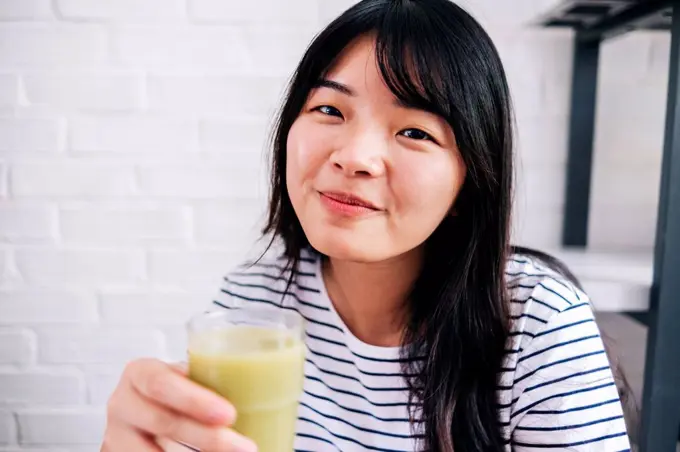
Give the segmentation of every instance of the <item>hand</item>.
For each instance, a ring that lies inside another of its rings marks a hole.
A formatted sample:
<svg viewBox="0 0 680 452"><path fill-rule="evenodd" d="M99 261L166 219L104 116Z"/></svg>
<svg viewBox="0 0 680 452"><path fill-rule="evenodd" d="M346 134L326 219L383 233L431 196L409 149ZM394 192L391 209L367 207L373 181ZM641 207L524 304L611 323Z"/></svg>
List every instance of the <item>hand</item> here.
<svg viewBox="0 0 680 452"><path fill-rule="evenodd" d="M233 406L222 397L186 378L185 371L157 360L141 359L128 364L117 387L108 402L107 423L101 452L162 452L159 444L171 440L191 445L203 452L254 452L258 449L252 441L227 428L235 420L236 412Z"/></svg>

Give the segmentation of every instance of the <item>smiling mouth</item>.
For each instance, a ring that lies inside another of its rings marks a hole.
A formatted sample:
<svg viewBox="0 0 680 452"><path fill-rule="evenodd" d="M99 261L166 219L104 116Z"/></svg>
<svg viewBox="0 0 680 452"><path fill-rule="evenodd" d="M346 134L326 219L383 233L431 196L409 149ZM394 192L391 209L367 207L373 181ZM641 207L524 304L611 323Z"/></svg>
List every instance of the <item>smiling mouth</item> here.
<svg viewBox="0 0 680 452"><path fill-rule="evenodd" d="M324 205L332 212L347 216L357 216L380 211L377 207L369 202L355 196L346 193L330 192L319 192L320 197Z"/></svg>
<svg viewBox="0 0 680 452"><path fill-rule="evenodd" d="M337 202L353 206L361 207L373 210L379 210L378 208L369 202L364 200L360 198L349 194L333 192L321 192L321 195L325 196Z"/></svg>

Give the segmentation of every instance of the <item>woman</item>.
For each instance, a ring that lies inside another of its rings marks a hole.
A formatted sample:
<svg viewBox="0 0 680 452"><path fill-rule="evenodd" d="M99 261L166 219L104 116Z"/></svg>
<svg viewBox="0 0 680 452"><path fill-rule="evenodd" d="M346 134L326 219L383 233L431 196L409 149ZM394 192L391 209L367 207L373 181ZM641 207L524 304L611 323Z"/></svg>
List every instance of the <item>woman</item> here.
<svg viewBox="0 0 680 452"><path fill-rule="evenodd" d="M619 451L629 447L618 393L588 299L576 285L534 256L511 252L508 243L512 180L512 123L509 93L501 62L489 37L469 15L448 0L364 0L341 15L313 41L295 73L275 133L269 214L265 233L283 244L283 253L268 252L254 265L245 266L228 276L215 308L237 301L268 304L297 310L308 319L304 393L301 399L295 449L303 451L351 451L355 450L522 451L553 449ZM151 359L131 363L110 401L109 420L103 451L156 451L158 437L188 443L206 451L251 451L253 444L225 427L237 414L228 402L188 381L181 372Z"/></svg>

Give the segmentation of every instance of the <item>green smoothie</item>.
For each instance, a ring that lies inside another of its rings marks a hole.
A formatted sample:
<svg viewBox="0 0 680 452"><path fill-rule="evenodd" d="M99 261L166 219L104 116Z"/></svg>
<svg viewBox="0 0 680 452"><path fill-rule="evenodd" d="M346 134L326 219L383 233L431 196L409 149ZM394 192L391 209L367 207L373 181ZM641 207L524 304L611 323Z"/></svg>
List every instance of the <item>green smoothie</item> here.
<svg viewBox="0 0 680 452"><path fill-rule="evenodd" d="M301 339L290 330L251 326L232 326L221 330L194 332L189 339L189 375L192 380L212 389L230 401L237 409L237 420L232 428L253 440L258 446L259 452L292 452L295 434L298 400L302 391L305 347Z"/></svg>

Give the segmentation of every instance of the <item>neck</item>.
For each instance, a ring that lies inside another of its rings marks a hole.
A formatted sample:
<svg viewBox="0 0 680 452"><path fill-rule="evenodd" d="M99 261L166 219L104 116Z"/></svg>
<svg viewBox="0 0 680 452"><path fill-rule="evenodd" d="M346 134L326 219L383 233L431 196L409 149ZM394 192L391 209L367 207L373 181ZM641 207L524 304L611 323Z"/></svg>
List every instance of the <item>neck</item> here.
<svg viewBox="0 0 680 452"><path fill-rule="evenodd" d="M386 347L400 346L408 316L408 297L422 265L422 249L418 248L390 260L377 263L362 263L330 258L324 262L323 275L328 294L336 310L345 324L358 339L367 344Z"/></svg>

